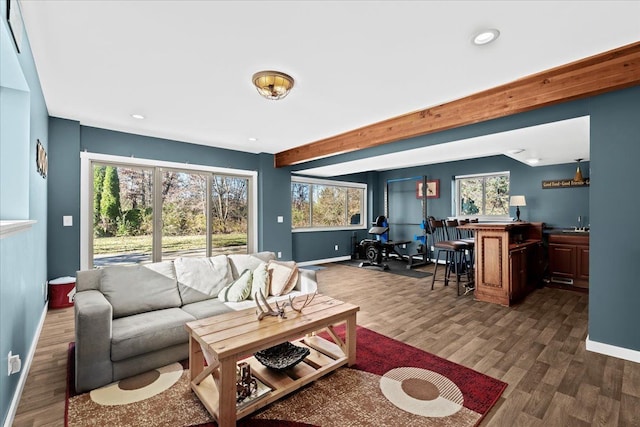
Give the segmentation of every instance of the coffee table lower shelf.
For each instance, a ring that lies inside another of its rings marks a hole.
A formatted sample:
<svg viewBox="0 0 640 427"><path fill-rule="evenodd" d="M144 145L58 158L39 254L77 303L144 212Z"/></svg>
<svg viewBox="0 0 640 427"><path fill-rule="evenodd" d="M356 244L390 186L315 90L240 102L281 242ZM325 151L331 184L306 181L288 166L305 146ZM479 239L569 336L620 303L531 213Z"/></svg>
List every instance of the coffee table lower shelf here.
<svg viewBox="0 0 640 427"><path fill-rule="evenodd" d="M310 354L301 362L289 370L278 371L266 367L252 356L241 361L248 362L251 366L252 374L272 389L262 397L236 411L236 419L240 419L306 385L348 363L348 357L339 345L315 335L311 335L292 342L297 345L306 347L310 349ZM216 421L220 419L219 408L219 398L218 389L213 377L219 372L215 370L212 375L208 376L198 384L193 380L190 386Z"/></svg>

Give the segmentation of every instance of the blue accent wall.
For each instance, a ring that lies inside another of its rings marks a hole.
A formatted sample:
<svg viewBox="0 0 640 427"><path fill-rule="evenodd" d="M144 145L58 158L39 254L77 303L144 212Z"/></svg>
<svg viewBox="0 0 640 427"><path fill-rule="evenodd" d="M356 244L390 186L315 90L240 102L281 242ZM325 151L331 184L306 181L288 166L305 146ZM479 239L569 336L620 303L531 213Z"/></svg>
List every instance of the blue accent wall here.
<svg viewBox="0 0 640 427"><path fill-rule="evenodd" d="M1 220L29 219L37 221L30 229L0 239L0 366L7 368L7 353L19 354L23 362L23 368L20 373L7 376L5 371L0 377L0 409L3 424L7 421L21 376L27 376L25 364L29 353L35 350L32 346L46 302L44 292L47 275L47 180L40 176L36 168L36 143L38 139L49 152L48 129L48 114L27 36L23 33L21 53L17 53L11 37L6 19L6 2L2 0L0 4L0 32L2 71L0 78L2 97L0 105L2 114L0 152L2 172L0 188L2 206L0 216ZM5 175L10 170L12 175Z"/></svg>
<svg viewBox="0 0 640 427"><path fill-rule="evenodd" d="M266 251L281 252L281 260L292 260L291 215L291 207L290 172L288 168L274 169L274 156L270 154L260 153L259 159L259 250ZM283 223L276 222L278 215L283 217Z"/></svg>
<svg viewBox="0 0 640 427"><path fill-rule="evenodd" d="M590 220L592 229L590 239L590 280L589 337L594 341L640 351L640 334L637 329L640 322L640 287L635 266L640 258L640 229L636 227L634 219L640 211L640 200L635 184L640 156L640 87L602 95L591 99L591 187Z"/></svg>
<svg viewBox="0 0 640 427"><path fill-rule="evenodd" d="M49 123L50 151L48 206L49 206L47 251L48 257L48 275L49 279L67 276L75 277L75 272L79 269L80 251L80 201L79 197L80 181L80 129L76 121L60 119L50 119ZM63 226L63 216L73 216L73 226Z"/></svg>

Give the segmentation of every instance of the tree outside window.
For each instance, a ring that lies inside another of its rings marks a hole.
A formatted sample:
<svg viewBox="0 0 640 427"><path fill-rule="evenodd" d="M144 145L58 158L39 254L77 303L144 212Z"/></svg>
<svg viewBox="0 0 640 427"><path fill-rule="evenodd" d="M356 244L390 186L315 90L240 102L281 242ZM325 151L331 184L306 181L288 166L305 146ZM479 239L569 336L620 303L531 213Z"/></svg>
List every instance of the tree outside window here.
<svg viewBox="0 0 640 427"><path fill-rule="evenodd" d="M366 184L360 184L322 180L298 178L294 178L291 185L292 209L292 229L362 227L365 219L364 214Z"/></svg>
<svg viewBox="0 0 640 427"><path fill-rule="evenodd" d="M456 215L461 216L475 215L488 216L509 216L509 172L500 173L459 177L455 177L457 198L456 209Z"/></svg>

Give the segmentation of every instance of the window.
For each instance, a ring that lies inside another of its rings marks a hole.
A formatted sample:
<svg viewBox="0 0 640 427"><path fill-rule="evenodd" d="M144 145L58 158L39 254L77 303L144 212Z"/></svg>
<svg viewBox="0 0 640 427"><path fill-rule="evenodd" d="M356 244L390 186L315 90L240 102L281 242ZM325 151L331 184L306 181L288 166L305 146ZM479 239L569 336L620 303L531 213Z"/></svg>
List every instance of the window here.
<svg viewBox="0 0 640 427"><path fill-rule="evenodd" d="M309 178L293 177L291 185L292 205L292 227L294 231L302 231L322 229L362 228L366 222L365 213L366 199L366 184L313 179Z"/></svg>
<svg viewBox="0 0 640 427"><path fill-rule="evenodd" d="M116 264L134 264L170 260L180 256L210 256L226 253L247 253L257 247L256 236L257 219L256 212L255 172L191 165L178 164L87 153L82 153L82 177L81 202L87 215L81 215L81 269Z"/></svg>
<svg viewBox="0 0 640 427"><path fill-rule="evenodd" d="M509 215L509 172L498 172L489 174L458 176L455 177L456 195L456 216L469 216L474 215L478 216L505 217Z"/></svg>

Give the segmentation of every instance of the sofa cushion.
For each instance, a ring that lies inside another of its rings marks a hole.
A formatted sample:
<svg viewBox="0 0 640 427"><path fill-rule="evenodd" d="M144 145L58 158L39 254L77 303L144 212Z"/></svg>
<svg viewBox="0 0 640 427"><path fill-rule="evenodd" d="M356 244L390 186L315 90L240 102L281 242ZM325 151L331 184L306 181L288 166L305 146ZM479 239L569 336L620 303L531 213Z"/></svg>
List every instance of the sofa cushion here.
<svg viewBox="0 0 640 427"><path fill-rule="evenodd" d="M270 295L277 296L284 295L290 292L296 285L298 278L298 268L295 262L296 261L282 262L272 260L266 265L270 276Z"/></svg>
<svg viewBox="0 0 640 427"><path fill-rule="evenodd" d="M261 262L268 262L276 259L275 253L267 251L263 252L259 252L254 254L230 254L227 256L232 270L233 278L237 279L244 270L248 269L254 271L259 266Z"/></svg>
<svg viewBox="0 0 640 427"><path fill-rule="evenodd" d="M171 309L158 310L115 319L112 324L111 355L112 361L119 361L179 344L188 342L188 334L184 326L186 322L192 321L196 318L179 308L169 308Z"/></svg>
<svg viewBox="0 0 640 427"><path fill-rule="evenodd" d="M178 307L182 304L178 290L172 261L163 262L140 265L124 266L113 266L102 269L100 289L113 308L113 319L140 313L174 307Z"/></svg>
<svg viewBox="0 0 640 427"><path fill-rule="evenodd" d="M218 295L218 299L223 302L238 302L247 299L251 291L252 281L252 274L251 270L245 270L238 279L222 289Z"/></svg>
<svg viewBox="0 0 640 427"><path fill-rule="evenodd" d="M233 278L226 255L219 255L212 257L178 257L174 262L178 283L178 287L183 304L188 304L212 298L216 298L220 290L232 282Z"/></svg>
<svg viewBox="0 0 640 427"><path fill-rule="evenodd" d="M270 283L270 277L269 273L267 269L267 263L261 262L256 268L253 272L252 277L252 284L249 299L255 299L256 294L261 291L265 297L269 295Z"/></svg>
<svg viewBox="0 0 640 427"><path fill-rule="evenodd" d="M217 299L210 299L185 305L181 309L187 313L191 315L197 319L201 319L232 311L234 310L222 302Z"/></svg>

